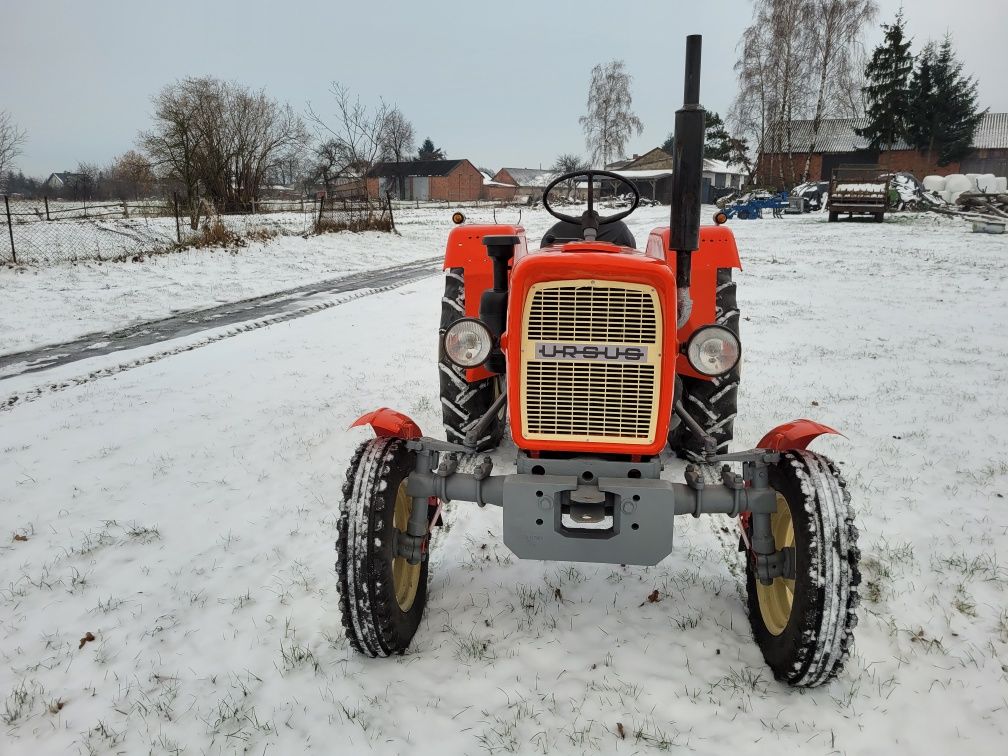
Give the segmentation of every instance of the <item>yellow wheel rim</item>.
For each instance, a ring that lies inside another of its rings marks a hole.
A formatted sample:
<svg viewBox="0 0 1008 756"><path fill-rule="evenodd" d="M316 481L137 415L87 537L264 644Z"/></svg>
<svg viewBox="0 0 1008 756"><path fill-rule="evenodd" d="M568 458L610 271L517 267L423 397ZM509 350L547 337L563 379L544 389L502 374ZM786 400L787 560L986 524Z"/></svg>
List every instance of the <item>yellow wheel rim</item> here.
<svg viewBox="0 0 1008 756"><path fill-rule="evenodd" d="M756 583L757 597L764 625L772 635L779 636L787 626L791 614L795 589L795 580L778 577L769 585L763 585L758 579ZM785 497L777 493L777 511L771 515L771 529L777 550L795 546L794 528L790 511Z"/></svg>
<svg viewBox="0 0 1008 756"><path fill-rule="evenodd" d="M405 612L410 610L416 597L421 571L421 563L412 566L405 558L396 556L392 564L393 586L398 604L401 610ZM406 532L412 508L412 497L406 493L406 482L402 481L397 491L393 522L393 527L402 533Z"/></svg>

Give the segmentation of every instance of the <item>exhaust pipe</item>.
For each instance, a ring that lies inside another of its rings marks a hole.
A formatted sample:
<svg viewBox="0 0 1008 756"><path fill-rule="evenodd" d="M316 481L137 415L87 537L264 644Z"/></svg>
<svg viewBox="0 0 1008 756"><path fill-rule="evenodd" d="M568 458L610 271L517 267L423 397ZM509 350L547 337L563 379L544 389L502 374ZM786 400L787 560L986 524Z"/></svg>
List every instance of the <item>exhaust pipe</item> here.
<svg viewBox="0 0 1008 756"><path fill-rule="evenodd" d="M673 164L673 178L670 226L670 248L676 252L676 267L678 314L678 327L682 327L690 317L693 302L690 296L691 254L699 247L699 235L705 127L705 112L700 103L700 84L702 35L688 35L686 42L684 104L676 113Z"/></svg>

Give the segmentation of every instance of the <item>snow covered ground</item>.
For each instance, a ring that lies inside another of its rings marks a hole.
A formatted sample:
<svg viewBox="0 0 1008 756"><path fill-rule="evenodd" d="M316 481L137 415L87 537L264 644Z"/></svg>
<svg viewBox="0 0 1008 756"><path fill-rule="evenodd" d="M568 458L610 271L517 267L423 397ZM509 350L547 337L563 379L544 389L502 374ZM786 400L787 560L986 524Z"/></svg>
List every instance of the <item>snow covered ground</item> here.
<svg viewBox="0 0 1008 756"><path fill-rule="evenodd" d="M837 458L850 483L860 525L865 580L855 656L837 681L814 691L794 691L774 682L748 632L734 523L725 518L678 519L677 550L656 568L520 562L501 543L501 511L455 503L434 546L427 615L407 656L367 661L349 651L338 618L333 545L344 467L366 431L345 429L360 412L386 404L410 413L427 432L440 435L435 346L441 282L433 278L75 386L0 412L0 504L5 532L0 542L0 712L5 754L73 752L168 753L647 753L653 751L827 753L1001 753L1008 730L1008 339L1001 325L1008 320L1008 245L998 237L969 234L963 224L922 216L893 216L884 223L826 223L821 215L733 223L747 269L738 276L746 353L735 447L747 447L778 421L810 416L842 430L848 438L821 438L814 447ZM367 265L377 255L436 255L448 226L446 215L405 227L402 241L346 235L319 238L331 265ZM218 268L177 258L178 291L234 266L223 296L262 285L223 255ZM638 240L664 213L650 208L634 217ZM498 473L509 470L515 449L509 445L494 454ZM81 363L91 369L122 359L120 354ZM546 220L524 213L528 227L540 234ZM683 467L670 459L664 475L678 480Z"/></svg>
<svg viewBox="0 0 1008 756"><path fill-rule="evenodd" d="M235 249L207 248L144 256L143 261L83 262L43 266L0 267L0 353L20 351L101 331L119 328L181 312L249 298L324 279L442 254L453 210L442 208L396 208L396 217L402 236L379 233L344 233L315 236L285 235ZM174 240L174 218L105 221L120 231L137 232L129 224L145 229L159 245ZM256 228L276 224L290 234L301 233L305 217L298 213L276 213L257 217ZM469 217L492 221L491 207L462 207ZM545 213L537 211L529 230L546 229ZM518 210L497 209L501 221L518 219ZM36 224L56 233L59 224ZM248 216L227 216L228 222L248 220ZM64 243L76 243L71 235Z"/></svg>

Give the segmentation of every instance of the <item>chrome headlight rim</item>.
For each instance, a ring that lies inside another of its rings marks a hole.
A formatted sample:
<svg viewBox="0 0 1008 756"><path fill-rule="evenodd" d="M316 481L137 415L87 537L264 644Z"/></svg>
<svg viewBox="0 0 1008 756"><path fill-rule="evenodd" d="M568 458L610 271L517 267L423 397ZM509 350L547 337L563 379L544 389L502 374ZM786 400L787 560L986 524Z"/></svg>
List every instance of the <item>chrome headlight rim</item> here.
<svg viewBox="0 0 1008 756"><path fill-rule="evenodd" d="M684 351L690 366L700 374L711 378L720 377L729 373L739 365L741 360L741 344L738 335L726 327L712 324L697 329L687 341ZM719 338L732 344L735 352L735 359L728 367L712 372L710 368L700 361L700 352L702 343L713 338Z"/></svg>
<svg viewBox="0 0 1008 756"><path fill-rule="evenodd" d="M441 349L444 355L453 365L465 369L471 369L481 366L491 354L494 344L493 336L486 324L477 318L467 317L455 321L444 330L441 341ZM476 336L480 343L469 346L469 354L459 350L468 348L460 344L462 332L467 332L471 336ZM478 351L470 351L478 347Z"/></svg>

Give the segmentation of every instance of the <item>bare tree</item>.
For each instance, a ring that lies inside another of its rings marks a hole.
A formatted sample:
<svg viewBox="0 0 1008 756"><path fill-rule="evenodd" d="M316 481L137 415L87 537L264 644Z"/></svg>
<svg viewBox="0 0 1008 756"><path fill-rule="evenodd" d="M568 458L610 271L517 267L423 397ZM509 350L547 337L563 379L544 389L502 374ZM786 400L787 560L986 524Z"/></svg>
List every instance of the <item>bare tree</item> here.
<svg viewBox="0 0 1008 756"><path fill-rule="evenodd" d="M156 181L150 161L138 152L134 150L130 150L114 160L105 172L111 193L118 196L122 199L136 199L149 194Z"/></svg>
<svg viewBox="0 0 1008 756"><path fill-rule="evenodd" d="M805 180L823 119L836 115L857 115L859 110L859 70L863 54L859 38L876 11L876 0L755 0L752 21L740 40L737 64L738 92L730 113L730 121L735 132L755 144L760 155L772 155L772 164L758 159L755 168L764 172L755 179L776 181L783 186L795 183L799 178L795 168L796 154L810 149L808 144L795 144L792 123L799 119L811 119L813 123L812 149L806 156L800 179Z"/></svg>
<svg viewBox="0 0 1008 756"><path fill-rule="evenodd" d="M382 100L373 108L367 106L346 87L338 82L333 82L330 88L335 104L335 117L327 122L308 105L308 117L315 127L321 144L318 151L320 170L328 187L330 181L341 179L362 179L372 166L389 156L386 132L390 113L394 110Z"/></svg>
<svg viewBox="0 0 1008 756"><path fill-rule="evenodd" d="M415 145L415 136L413 126L399 109L398 107L393 107L386 115L383 131L383 150L389 158L400 164L413 152ZM398 194L400 198L405 197L405 180L406 172L401 164L396 171L396 176L398 187Z"/></svg>
<svg viewBox="0 0 1008 756"><path fill-rule="evenodd" d="M615 60L593 66L587 101L587 113L578 120L585 134L586 143L592 162L603 168L614 156L622 155L626 142L634 131L639 135L643 130L643 124L631 109L632 102L631 87L632 77L626 70L623 60Z"/></svg>
<svg viewBox="0 0 1008 756"><path fill-rule="evenodd" d="M15 158L19 155L26 136L25 132L16 125L7 111L0 110L0 178L10 169Z"/></svg>
<svg viewBox="0 0 1008 756"><path fill-rule="evenodd" d="M563 153L557 157L551 169L559 175L587 170L590 166L589 162L579 155L571 153ZM569 179L563 183L567 190L567 198L570 199L573 193L575 185L575 179Z"/></svg>
<svg viewBox="0 0 1008 756"><path fill-rule="evenodd" d="M204 191L220 210L231 211L253 209L268 172L287 151L302 149L308 138L304 124L289 106L271 99L262 91L254 92L236 84L209 77L184 79L166 87L155 97L155 128L141 135L141 142L157 168L165 175L181 182L185 188L187 204L193 226L198 224L200 190Z"/></svg>
<svg viewBox="0 0 1008 756"><path fill-rule="evenodd" d="M812 156L816 148L822 120L826 113L827 101L843 102L851 87L855 85L859 61L855 52L862 30L879 13L875 0L817 0L808 10L807 26L815 56L812 60L813 72L818 73L818 90L815 111L812 121L812 136L801 177L802 183L808 180Z"/></svg>

